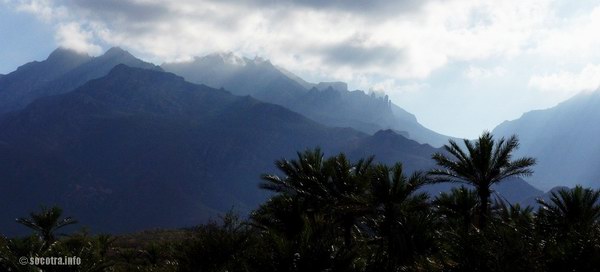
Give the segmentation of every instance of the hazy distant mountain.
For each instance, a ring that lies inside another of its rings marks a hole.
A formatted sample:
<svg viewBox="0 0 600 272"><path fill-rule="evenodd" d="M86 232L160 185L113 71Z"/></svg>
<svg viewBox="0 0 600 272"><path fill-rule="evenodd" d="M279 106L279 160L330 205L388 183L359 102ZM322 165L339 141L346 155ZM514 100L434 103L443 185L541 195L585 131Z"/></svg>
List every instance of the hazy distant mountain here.
<svg viewBox="0 0 600 272"><path fill-rule="evenodd" d="M69 92L91 79L99 78L105 75L115 66L119 64L125 64L129 66L149 69L160 70L157 66L141 61L120 48L112 48L103 55L98 57L93 57L71 50L60 48L53 51L46 60L40 62L36 61L23 65L13 72L0 79L0 114L23 108L37 98Z"/></svg>
<svg viewBox="0 0 600 272"><path fill-rule="evenodd" d="M323 82L315 84L307 82L285 69L272 65L270 61L262 59L251 59L239 57L231 53L220 53L197 58L190 62L178 63L166 63L161 66L164 70L178 74L192 82L203 84L216 88L224 88L237 95L251 95L260 100L281 105L300 113L316 121L329 126L344 127L351 127L367 133L373 133L382 129L393 129L409 137L422 143L428 143L434 146L440 146L447 143L448 137L434 132L420 125L414 116L391 103L386 95L367 94L362 91L348 91L347 83L339 82Z"/></svg>
<svg viewBox="0 0 600 272"><path fill-rule="evenodd" d="M316 86L318 84L308 82L291 72L280 66L276 66L277 69L284 74L284 75L300 84L300 85L306 89L310 89Z"/></svg>
<svg viewBox="0 0 600 272"><path fill-rule="evenodd" d="M372 136L351 129L329 128L280 106L264 103L247 96L241 97L205 86L188 83L173 74L118 65L106 76L89 82L69 93L41 98L19 111L4 115L0 120L0 199L3 210L0 227L5 234L24 230L13 222L13 218L25 215L42 204L60 204L66 211L96 231L122 232L157 227L178 227L194 225L234 207L246 213L267 197L258 187L260 173L275 172L273 160L284 157L293 159L295 152L320 145L328 155L343 151L356 158L374 154L378 160L388 163L403 161L408 172L427 167L433 163L428 159L437 149L407 139L392 131L381 131ZM538 194L532 187L518 180L511 188L518 188L521 193ZM441 189L429 188L433 195Z"/></svg>
<svg viewBox="0 0 600 272"><path fill-rule="evenodd" d="M598 188L600 184L600 136L600 92L582 93L550 109L533 111L526 113L519 119L502 123L493 132L497 135L504 135L517 134L522 142L517 155L525 155L537 158L538 162L533 176L528 179L533 185L546 190L559 185L572 187L577 184Z"/></svg>

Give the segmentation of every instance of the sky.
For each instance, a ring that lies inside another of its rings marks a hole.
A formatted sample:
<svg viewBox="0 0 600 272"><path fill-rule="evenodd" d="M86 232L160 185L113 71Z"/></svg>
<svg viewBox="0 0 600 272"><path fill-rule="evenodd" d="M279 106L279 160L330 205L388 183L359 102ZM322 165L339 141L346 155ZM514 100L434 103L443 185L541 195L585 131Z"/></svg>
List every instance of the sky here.
<svg viewBox="0 0 600 272"><path fill-rule="evenodd" d="M551 107L578 93L596 90L600 84L600 1L580 0L356 0L170 0L0 0L0 73L5 74L32 60L42 60L59 45L97 56L112 46L120 46L142 59L156 63L183 61L215 52L231 52L248 57L262 57L310 81L346 81L352 89L387 92L393 102L415 115L420 123L440 133L457 137L474 138L484 130L491 130L503 121L515 119L528 111Z"/></svg>

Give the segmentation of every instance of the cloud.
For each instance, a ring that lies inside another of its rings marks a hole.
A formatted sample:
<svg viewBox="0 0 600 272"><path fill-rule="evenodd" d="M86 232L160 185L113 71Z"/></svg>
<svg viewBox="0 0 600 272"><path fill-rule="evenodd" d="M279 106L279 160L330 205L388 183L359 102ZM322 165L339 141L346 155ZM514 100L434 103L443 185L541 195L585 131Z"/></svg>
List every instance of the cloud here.
<svg viewBox="0 0 600 272"><path fill-rule="evenodd" d="M102 52L102 48L99 46L91 42L93 35L91 32L83 30L79 24L73 22L59 25L57 30L56 35L57 42L60 46L73 49L80 52L89 53L96 55Z"/></svg>
<svg viewBox="0 0 600 272"><path fill-rule="evenodd" d="M568 59L579 62L587 59L600 57L600 51L596 49L600 46L600 35L597 34L600 27L600 5L586 9L578 11L576 16L564 18L560 17L548 22L549 25L545 28L540 30L536 35L538 38L530 51L542 57L564 60Z"/></svg>
<svg viewBox="0 0 600 272"><path fill-rule="evenodd" d="M415 12L429 2L433 2L435 0L372 0L368 1L362 0L330 0L326 1L320 0L282 0L278 1L266 0L248 0L244 1L232 0L210 0L213 2L225 2L238 4L242 4L248 7L297 9L300 8L320 10L330 12L344 12L359 16L367 16L371 17L374 15L378 16L370 19L384 19L390 17L400 16L408 13Z"/></svg>
<svg viewBox="0 0 600 272"><path fill-rule="evenodd" d="M566 71L562 71L553 74L537 75L532 76L529 82L529 86L546 92L556 92L568 94L572 94L583 91L592 91L598 89L600 86L600 65L588 64L581 71L577 73Z"/></svg>
<svg viewBox="0 0 600 272"><path fill-rule="evenodd" d="M352 88L368 89L381 80L425 80L434 72L453 63L504 59L533 55L541 59L564 52L584 51L594 55L598 46L585 46L580 44L600 45L600 38L589 33L600 26L599 8L564 19L558 18L555 11L557 0L508 0L502 1L480 0L340 0L328 1L306 0L243 0L184 0L170 1L146 0L8 0L10 7L38 15L41 19L52 21L56 28L56 38L62 45L97 53L99 44L120 46L133 51L151 61L160 62L187 59L217 51L233 51L248 56L262 56L298 74L335 80L349 80ZM468 78L490 78L503 72L474 67L465 73Z"/></svg>
<svg viewBox="0 0 600 272"><path fill-rule="evenodd" d="M59 8L55 6L53 0L4 0L5 4L14 9L18 11L31 13L36 15L42 20L48 22L58 18L65 17L68 11L63 8Z"/></svg>

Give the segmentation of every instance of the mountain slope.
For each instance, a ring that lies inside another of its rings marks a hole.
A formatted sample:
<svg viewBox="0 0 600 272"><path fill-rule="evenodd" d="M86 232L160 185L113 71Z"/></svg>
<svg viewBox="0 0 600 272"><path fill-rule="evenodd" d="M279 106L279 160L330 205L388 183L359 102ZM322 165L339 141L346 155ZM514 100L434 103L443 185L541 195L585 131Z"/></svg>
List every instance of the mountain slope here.
<svg viewBox="0 0 600 272"><path fill-rule="evenodd" d="M119 64L125 64L129 66L149 69L160 70L160 68L149 63L144 62L136 58L129 53L119 48L112 48L100 57L91 57L85 54L81 54L71 50L60 48L52 52L46 60L39 62L33 62L23 65L13 72L0 79L0 114L15 110L21 109L36 99L42 97L64 93L71 91L89 80L104 76L115 66Z"/></svg>
<svg viewBox="0 0 600 272"><path fill-rule="evenodd" d="M63 75L69 71L91 60L90 56L66 49L60 48L52 52L46 60L40 62L34 61L21 66L15 71L0 78L0 114L6 112L20 108L35 99L31 93L36 90L45 86Z"/></svg>
<svg viewBox="0 0 600 272"><path fill-rule="evenodd" d="M600 137L600 126L595 125L600 123L600 92L582 93L550 109L533 111L526 113L520 118L516 120L504 122L494 129L493 133L499 136L517 134L522 144L517 154L535 157L538 161L534 175L529 179L533 185L546 190L559 185L571 187L577 184L596 188L600 187Z"/></svg>
<svg viewBox="0 0 600 272"><path fill-rule="evenodd" d="M74 91L66 94L39 99L24 109L4 116L0 122L0 158L8 163L0 164L1 187L0 206L6 207L0 227L5 231L16 231L18 227L11 219L36 209L40 203L58 203L85 225L93 226L94 231L129 231L155 227L181 227L199 223L234 206L239 210L247 211L265 199L265 193L257 188L259 173L274 171L273 162L277 158L293 156L294 152L319 145L326 150L337 150L346 142L351 142L366 135L349 129L328 128L279 106L263 103L249 97L236 97L226 92L188 83L173 74L130 68L120 64L112 70L108 76L91 81Z"/></svg>
<svg viewBox="0 0 600 272"><path fill-rule="evenodd" d="M246 58L238 57L231 53L225 54L213 54L182 63L167 63L160 66L165 70L182 76L189 81L210 86L216 88L224 88L231 91L237 95L249 95L266 102L278 104L300 113L316 121L329 126L342 127L350 127L368 133L373 133L382 129L393 129L412 139L435 146L440 146L446 143L449 137L435 133L419 124L414 116L391 103L387 96L370 95L360 91L348 91L345 82L323 82L316 84L309 83L288 71L273 65L268 60L258 59L251 60Z"/></svg>
<svg viewBox="0 0 600 272"><path fill-rule="evenodd" d="M267 193L258 188L260 173L277 173L272 161L279 158L293 158L296 151L321 146L328 156L343 151L353 158L375 155L378 160L387 163L403 162L408 172L432 167L431 155L436 149L405 138L392 131L381 131L372 136L350 129L329 128L279 106L261 102L250 97L233 96L228 92L186 82L173 74L118 65L106 76L89 82L72 92L38 99L22 110L13 112L0 118L0 195L0 206L4 207L0 227L5 235L24 231L12 220L44 205L57 204L65 208L65 212L97 232L124 232L157 227L179 227L197 224L232 208L245 213L266 199ZM531 191L525 183L517 182L512 187L522 192ZM449 184L426 189L432 194L448 189Z"/></svg>

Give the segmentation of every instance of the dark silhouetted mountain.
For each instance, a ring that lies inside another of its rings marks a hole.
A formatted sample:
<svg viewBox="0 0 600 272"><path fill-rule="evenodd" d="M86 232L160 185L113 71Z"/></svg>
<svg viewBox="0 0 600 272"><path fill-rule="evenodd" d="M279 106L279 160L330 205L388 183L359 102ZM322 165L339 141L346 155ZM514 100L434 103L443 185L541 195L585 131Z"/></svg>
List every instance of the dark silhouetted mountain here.
<svg viewBox="0 0 600 272"><path fill-rule="evenodd" d="M126 51L119 48L112 48L103 55L98 57L91 57L86 54L82 54L72 50L60 48L53 51L46 60L39 62L31 62L20 67L15 71L0 79L0 114L23 108L36 99L41 97L65 93L73 90L87 81L104 76L115 66L119 64L125 64L129 66L149 69L160 70L157 66L139 60Z"/></svg>
<svg viewBox="0 0 600 272"><path fill-rule="evenodd" d="M281 105L323 124L336 127L350 127L368 133L373 133L382 129L393 129L412 139L435 146L440 146L446 143L449 137L435 133L419 124L414 116L391 103L387 96L366 93L362 91L348 91L347 83L339 82L323 82L316 84L309 83L285 69L279 68L271 64L268 60L243 58L230 53L212 54L183 63L168 63L161 65L164 70L181 75L189 81L210 86L216 88L224 88L237 95L250 95L260 100Z"/></svg>
<svg viewBox="0 0 600 272"><path fill-rule="evenodd" d="M181 227L199 223L234 206L239 210L247 211L265 199L265 193L258 189L259 175L264 172L274 171L273 160L284 157L292 157L296 151L320 145L326 150L338 150L345 144L367 136L351 129L328 128L280 106L264 103L249 97L236 97L227 92L189 83L173 74L133 68L120 65L112 70L108 76L91 81L74 91L66 94L41 98L20 111L5 115L0 122L0 174L2 186L0 204L3 208L1 230L9 232L20 227L11 220L36 209L41 204L58 203L85 225L93 226L95 231L128 231L161 226Z"/></svg>
<svg viewBox="0 0 600 272"><path fill-rule="evenodd" d="M578 184L595 188L600 188L600 137L600 126L596 125L600 122L600 92L580 94L552 108L544 110L538 110L526 113L517 120L504 122L494 129L494 134L507 136L513 134L518 134L521 145L516 155L523 155L535 157L538 162L535 168L535 174L527 180L537 188L548 189L559 185L572 187Z"/></svg>
<svg viewBox="0 0 600 272"><path fill-rule="evenodd" d="M158 227L178 227L194 225L234 207L241 212L247 212L266 199L266 193L258 188L259 174L276 172L273 161L279 158L291 158L299 151L320 145L329 156L342 151L355 158L373 155L380 161L388 163L403 162L408 171L431 168L433 163L429 158L437 149L407 139L389 129L370 136L352 129L326 127L278 105L264 103L247 96L241 97L202 85L194 85L173 74L118 65L107 76L90 81L72 92L38 99L24 109L4 115L0 120L0 206L4 207L0 227L6 235L24 230L11 220L38 208L40 204L57 204L95 231L121 232ZM523 193L531 191L531 187L520 181L510 187ZM448 188L441 185L427 189L433 194Z"/></svg>

